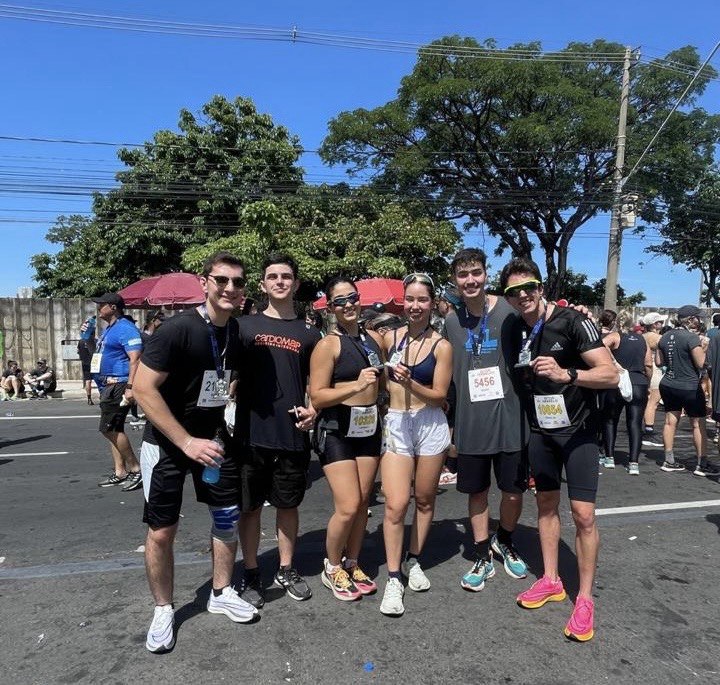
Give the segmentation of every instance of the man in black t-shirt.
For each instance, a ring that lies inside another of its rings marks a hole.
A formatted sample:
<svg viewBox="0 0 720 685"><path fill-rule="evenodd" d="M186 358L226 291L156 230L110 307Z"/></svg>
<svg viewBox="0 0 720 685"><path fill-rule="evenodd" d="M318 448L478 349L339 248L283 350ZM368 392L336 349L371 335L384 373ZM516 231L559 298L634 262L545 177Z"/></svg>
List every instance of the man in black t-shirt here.
<svg viewBox="0 0 720 685"><path fill-rule="evenodd" d="M244 442L241 471L241 499L243 512L240 522L240 538L245 569L242 597L258 608L265 604L257 556L260 537L262 508L265 500L275 507L280 566L273 581L295 600L306 600L312 595L311 590L292 565L299 524L298 508L304 497L310 454L308 432L312 427L315 413L311 406L305 407L310 355L321 336L318 329L297 317L292 297L299 286L296 262L286 255L270 254L263 264L260 286L268 298L268 307L261 313L240 318L240 352L238 388L238 431L242 431Z"/></svg>
<svg viewBox="0 0 720 685"><path fill-rule="evenodd" d="M47 360L43 359L38 359L36 367L29 374L27 379L30 386L31 398L47 398L47 394L56 390L57 383L55 371L47 365Z"/></svg>
<svg viewBox="0 0 720 685"><path fill-rule="evenodd" d="M595 390L617 388L618 375L611 357L592 322L580 312L545 303L539 267L530 260L518 258L511 261L502 269L500 286L507 300L522 315L515 328L515 334L521 343L516 370L523 388L522 393L531 428L528 452L537 490L538 521L545 575L517 597L518 605L530 609L538 608L549 601L561 601L567 597L557 570L560 533L559 503L562 473L564 469L576 532L576 551L579 575L579 589L573 613L563 632L569 638L584 642L594 637L592 591L600 538L595 521L595 505L598 477L596 444L597 410Z"/></svg>
<svg viewBox="0 0 720 685"><path fill-rule="evenodd" d="M237 322L230 316L243 295L245 281L243 263L226 251L211 256L204 265L201 282L206 293L205 303L168 321L149 338L134 381L135 393L148 418L140 457L145 499L144 520L148 525L145 555L148 581L155 601L155 614L147 635L146 648L155 653L169 651L175 644L173 597L173 546L179 520L183 485L187 472L191 471L198 501L208 504L212 520L212 588L207 606L209 612L223 614L235 622L250 622L256 618L257 610L239 597L231 583L237 549L238 489L238 467L235 456L223 446L231 442L223 426L231 374L237 359Z"/></svg>

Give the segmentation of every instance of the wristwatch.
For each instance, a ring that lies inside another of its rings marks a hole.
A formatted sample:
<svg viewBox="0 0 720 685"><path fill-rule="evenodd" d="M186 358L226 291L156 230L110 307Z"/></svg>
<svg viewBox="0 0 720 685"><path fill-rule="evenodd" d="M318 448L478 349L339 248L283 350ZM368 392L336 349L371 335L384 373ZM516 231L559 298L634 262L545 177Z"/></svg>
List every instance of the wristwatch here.
<svg viewBox="0 0 720 685"><path fill-rule="evenodd" d="M566 369L565 369L569 377L569 381L565 384L570 385L574 385L577 380L578 376L578 371L574 368L568 368Z"/></svg>

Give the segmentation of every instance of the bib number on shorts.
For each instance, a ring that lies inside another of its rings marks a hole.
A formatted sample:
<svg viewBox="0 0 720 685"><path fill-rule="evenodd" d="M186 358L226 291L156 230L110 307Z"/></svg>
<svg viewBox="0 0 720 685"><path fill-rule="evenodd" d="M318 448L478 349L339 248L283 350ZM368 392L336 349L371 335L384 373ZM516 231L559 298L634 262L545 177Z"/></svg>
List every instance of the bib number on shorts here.
<svg viewBox="0 0 720 685"><path fill-rule="evenodd" d="M369 437L375 434L378 420L377 407L373 405L369 407L350 407L350 418L347 436L352 438Z"/></svg>
<svg viewBox="0 0 720 685"><path fill-rule="evenodd" d="M499 367L495 366L491 367L468 370L468 383L470 398L470 402L479 402L500 399L504 397Z"/></svg>
<svg viewBox="0 0 720 685"><path fill-rule="evenodd" d="M571 424L567 411L563 395L535 395L533 396L538 424L541 428L548 429L556 429L570 426Z"/></svg>
<svg viewBox="0 0 720 685"><path fill-rule="evenodd" d="M92 355L90 369L91 373L96 374L100 373L102 354L97 352Z"/></svg>
<svg viewBox="0 0 720 685"><path fill-rule="evenodd" d="M197 407L222 407L226 405L227 401L227 397L219 392L218 385L218 376L216 370L205 370L203 377L200 392L197 403ZM225 389L229 386L230 382L231 370L225 370Z"/></svg>

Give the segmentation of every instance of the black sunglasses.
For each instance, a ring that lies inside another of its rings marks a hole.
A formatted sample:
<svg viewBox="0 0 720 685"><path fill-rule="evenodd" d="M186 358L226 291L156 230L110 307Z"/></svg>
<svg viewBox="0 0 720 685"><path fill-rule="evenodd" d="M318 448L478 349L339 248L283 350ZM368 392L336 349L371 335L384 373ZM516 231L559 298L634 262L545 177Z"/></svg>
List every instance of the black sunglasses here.
<svg viewBox="0 0 720 685"><path fill-rule="evenodd" d="M512 286L508 286L504 291L504 295L510 297L518 297L522 291L529 293L534 293L540 288L541 284L538 280L529 280Z"/></svg>
<svg viewBox="0 0 720 685"><path fill-rule="evenodd" d="M345 296L338 297L330 301L330 305L335 308L339 308L344 307L348 304L354 305L358 303L360 299L359 293L355 292Z"/></svg>
<svg viewBox="0 0 720 685"><path fill-rule="evenodd" d="M231 280L234 287L239 289L244 288L247 282L246 278L242 277L237 277L231 278L226 276L209 274L207 278L212 278L218 286L222 287L226 287Z"/></svg>

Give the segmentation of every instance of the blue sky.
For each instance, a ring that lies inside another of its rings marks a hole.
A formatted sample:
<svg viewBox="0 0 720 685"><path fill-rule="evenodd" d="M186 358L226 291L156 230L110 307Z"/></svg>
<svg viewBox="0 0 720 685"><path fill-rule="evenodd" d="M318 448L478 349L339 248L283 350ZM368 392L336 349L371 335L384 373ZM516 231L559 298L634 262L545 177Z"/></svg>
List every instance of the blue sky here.
<svg viewBox="0 0 720 685"><path fill-rule="evenodd" d="M195 111L214 94L251 96L259 108L299 136L305 149L316 149L326 134L327 122L340 111L381 104L394 97L401 78L412 70L414 54L275 42L139 33L30 22L0 17L0 94L0 136L137 143L150 139L159 128L175 128L181 107ZM560 49L570 42L603 38L639 47L645 57L663 56L672 49L692 43L704 59L720 37L720 4L715 0L697 0L690 5L666 0L618 0L571 2L564 0L496 2L448 0L443 3L420 1L344 3L326 1L291 3L269 0L263 3L177 0L171 2L118 0L28 1L24 6L109 15L162 19L188 23L281 28L421 43L450 33L497 39L501 46L538 39L546 50ZM43 238L58 214L89 212L90 198L77 188L110 183L118 165L114 147L0 140L0 229L7 248L0 273L0 296L15 296L18 287L32 285L31 254L53 249ZM629 292L644 291L649 305L673 307L698 300L699 274L642 252L649 242L627 233L623 246L619 281ZM596 279L605 275L609 216L600 216L580 229L570 249L570 266ZM304 156L307 182L342 181L341 169L323 167L316 155ZM720 110L720 82L712 83L701 103L712 112ZM491 251L495 243L477 230L466 239ZM48 185L42 194L27 192L27 186ZM720 71L720 54L712 62Z"/></svg>

